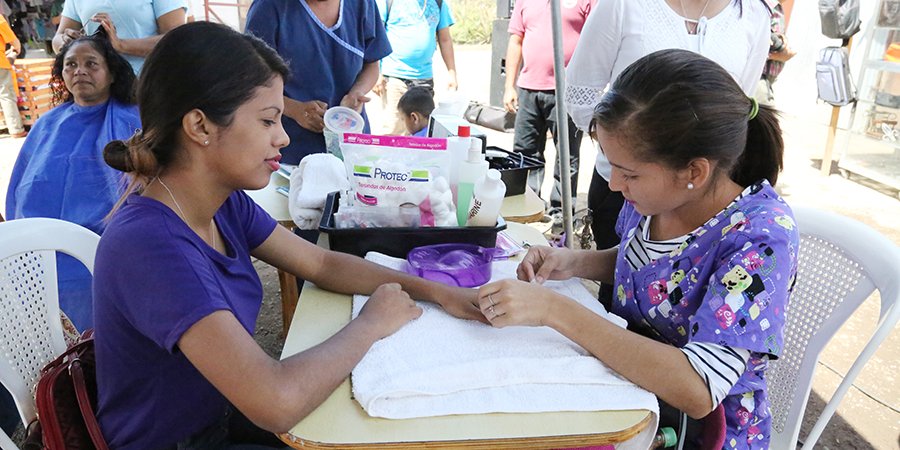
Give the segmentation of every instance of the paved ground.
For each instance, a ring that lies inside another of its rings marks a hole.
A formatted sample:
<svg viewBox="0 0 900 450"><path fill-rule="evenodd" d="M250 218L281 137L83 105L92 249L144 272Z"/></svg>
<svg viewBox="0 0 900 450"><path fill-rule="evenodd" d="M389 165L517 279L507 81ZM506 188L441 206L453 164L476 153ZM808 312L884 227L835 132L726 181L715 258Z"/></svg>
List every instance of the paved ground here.
<svg viewBox="0 0 900 450"><path fill-rule="evenodd" d="M788 111L783 120L787 150L786 167L781 179L782 191L790 203L819 207L864 221L900 245L900 229L896 225L900 217L900 204L896 191L845 179L838 175L821 176L813 160L821 157L825 142L827 117L831 109L815 105L814 96L808 97L810 74L798 69L795 75L787 71L778 85L783 108ZM900 372L900 333L895 330L864 370L844 400L819 443L819 448L840 449L857 448L900 449L900 389L896 374ZM867 340L878 313L877 301L869 301L855 315L824 352L816 376L806 421L812 421L823 406L822 398L829 398L852 361ZM266 296L257 331L258 339L270 354L278 356L283 340L280 331L281 322L278 301L278 282L273 269L259 262L257 267L263 279ZM488 98L487 68L490 62L490 49L486 46L457 48L460 83L469 98L486 102ZM0 205L4 204L9 175L22 140L0 139ZM587 192L595 153L587 141L583 146L579 192ZM511 134L490 133L491 144L510 149ZM376 128L380 120L377 96L369 110ZM437 86L442 86L444 75L440 70L442 65L435 59Z"/></svg>

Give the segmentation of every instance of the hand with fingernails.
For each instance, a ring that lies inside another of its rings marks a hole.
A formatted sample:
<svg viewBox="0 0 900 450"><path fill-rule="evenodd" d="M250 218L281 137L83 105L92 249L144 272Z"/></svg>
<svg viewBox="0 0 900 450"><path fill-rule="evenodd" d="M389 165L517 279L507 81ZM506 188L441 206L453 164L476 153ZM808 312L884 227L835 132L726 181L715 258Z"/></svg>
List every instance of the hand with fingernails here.
<svg viewBox="0 0 900 450"><path fill-rule="evenodd" d="M308 102L300 102L300 117L297 117L296 120L300 126L308 130L318 133L322 133L324 129L324 116L328 106L325 102L317 100L313 100Z"/></svg>
<svg viewBox="0 0 900 450"><path fill-rule="evenodd" d="M532 326L538 326L547 325L550 321L552 308L556 301L565 298L559 294L543 286L518 280L507 279L485 285L478 290L479 306L482 312L492 326L500 328L513 325Z"/></svg>
<svg viewBox="0 0 900 450"><path fill-rule="evenodd" d="M531 247L517 268L517 276L519 280L540 284L547 280L566 280L574 277L577 266L576 254L573 250L544 246Z"/></svg>
<svg viewBox="0 0 900 450"><path fill-rule="evenodd" d="M447 295L442 295L436 299L438 304L449 314L455 317L470 320L476 320L484 323L488 323L487 319L480 309L478 294L477 290L466 288L448 287Z"/></svg>
<svg viewBox="0 0 900 450"><path fill-rule="evenodd" d="M115 50L121 53L123 52L121 41L118 37L116 27L110 15L107 13L100 12L102 13L97 13L89 20L100 24L106 32L109 41Z"/></svg>
<svg viewBox="0 0 900 450"><path fill-rule="evenodd" d="M369 327L378 339L391 335L407 323L419 317L422 311L402 288L399 283L387 283L378 287L369 298L356 320Z"/></svg>

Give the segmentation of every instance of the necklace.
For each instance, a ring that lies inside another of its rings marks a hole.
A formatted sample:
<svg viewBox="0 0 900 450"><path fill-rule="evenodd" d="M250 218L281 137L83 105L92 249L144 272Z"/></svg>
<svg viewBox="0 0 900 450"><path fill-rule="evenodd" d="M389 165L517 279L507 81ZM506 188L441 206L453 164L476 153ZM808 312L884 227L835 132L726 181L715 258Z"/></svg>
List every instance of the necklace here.
<svg viewBox="0 0 900 450"><path fill-rule="evenodd" d="M686 9L684 5L684 0L679 0L682 12L683 19L685 20L685 25L689 34L696 34L697 30L697 26L700 18L702 18L711 0L706 0L704 5L697 17L697 19L688 18L687 15Z"/></svg>
<svg viewBox="0 0 900 450"><path fill-rule="evenodd" d="M170 188L164 183L162 179L157 176L154 180L158 180L167 192L172 200L176 208L180 214L186 225L190 226L183 210L175 198ZM212 242L212 246L214 250L218 251L217 240L216 236L214 232L214 220L210 220L209 233Z"/></svg>

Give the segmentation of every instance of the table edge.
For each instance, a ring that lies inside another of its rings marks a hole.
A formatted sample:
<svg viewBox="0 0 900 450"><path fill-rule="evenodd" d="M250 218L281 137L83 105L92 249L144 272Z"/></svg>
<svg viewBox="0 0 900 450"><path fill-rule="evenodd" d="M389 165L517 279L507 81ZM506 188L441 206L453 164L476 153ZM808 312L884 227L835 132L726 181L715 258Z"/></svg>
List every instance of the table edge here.
<svg viewBox="0 0 900 450"><path fill-rule="evenodd" d="M293 435L289 432L277 435L283 442L296 449L394 449L405 448L448 449L452 448L473 449L552 449L607 445L612 445L626 441L638 435L652 422L653 412L647 411L646 416L639 422L623 430L615 432L599 434L587 434L514 438L457 440L366 443L327 443L314 441Z"/></svg>

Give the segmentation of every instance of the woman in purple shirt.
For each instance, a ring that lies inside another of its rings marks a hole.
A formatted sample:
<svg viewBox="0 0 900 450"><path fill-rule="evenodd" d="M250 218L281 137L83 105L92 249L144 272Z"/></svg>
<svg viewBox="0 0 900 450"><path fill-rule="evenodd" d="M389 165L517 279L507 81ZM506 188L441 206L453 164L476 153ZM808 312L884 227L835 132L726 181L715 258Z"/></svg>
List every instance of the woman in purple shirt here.
<svg viewBox="0 0 900 450"><path fill-rule="evenodd" d="M494 326L547 325L572 339L629 380L655 393L663 402L695 419L706 418L698 436L689 428L680 433L690 448L767 448L771 424L765 375L768 362L781 354L784 313L796 275L798 235L790 209L772 189L782 165L783 144L775 111L748 98L725 70L699 54L682 50L663 50L641 58L620 75L595 109L591 132L613 167L610 188L622 192L627 202L618 219L619 246L603 251L575 251L542 247L531 249L519 268L519 278L483 286L478 294L483 313ZM628 331L619 328L572 301L540 286L546 279L565 279L575 276L613 283L617 294L611 310L628 321Z"/></svg>
<svg viewBox="0 0 900 450"><path fill-rule="evenodd" d="M145 63L137 94L144 129L126 141L112 141L103 152L108 164L131 175L130 193L117 205L98 247L94 276L95 322L99 422L111 449L224 448L247 441L278 445L272 434L262 433L263 442L237 435L230 421L243 415L259 427L272 432L285 432L321 403L337 387L375 341L390 334L421 313L410 297L436 302L456 316L483 320L474 291L447 287L379 267L356 257L326 251L297 237L270 217L242 191L263 188L279 165L279 150L289 142L280 122L284 110L283 85L288 69L275 52L259 40L206 21L181 26L163 37ZM262 289L251 256L340 293L372 293L361 315L320 345L281 361L272 360L254 341L252 335L262 299Z"/></svg>

